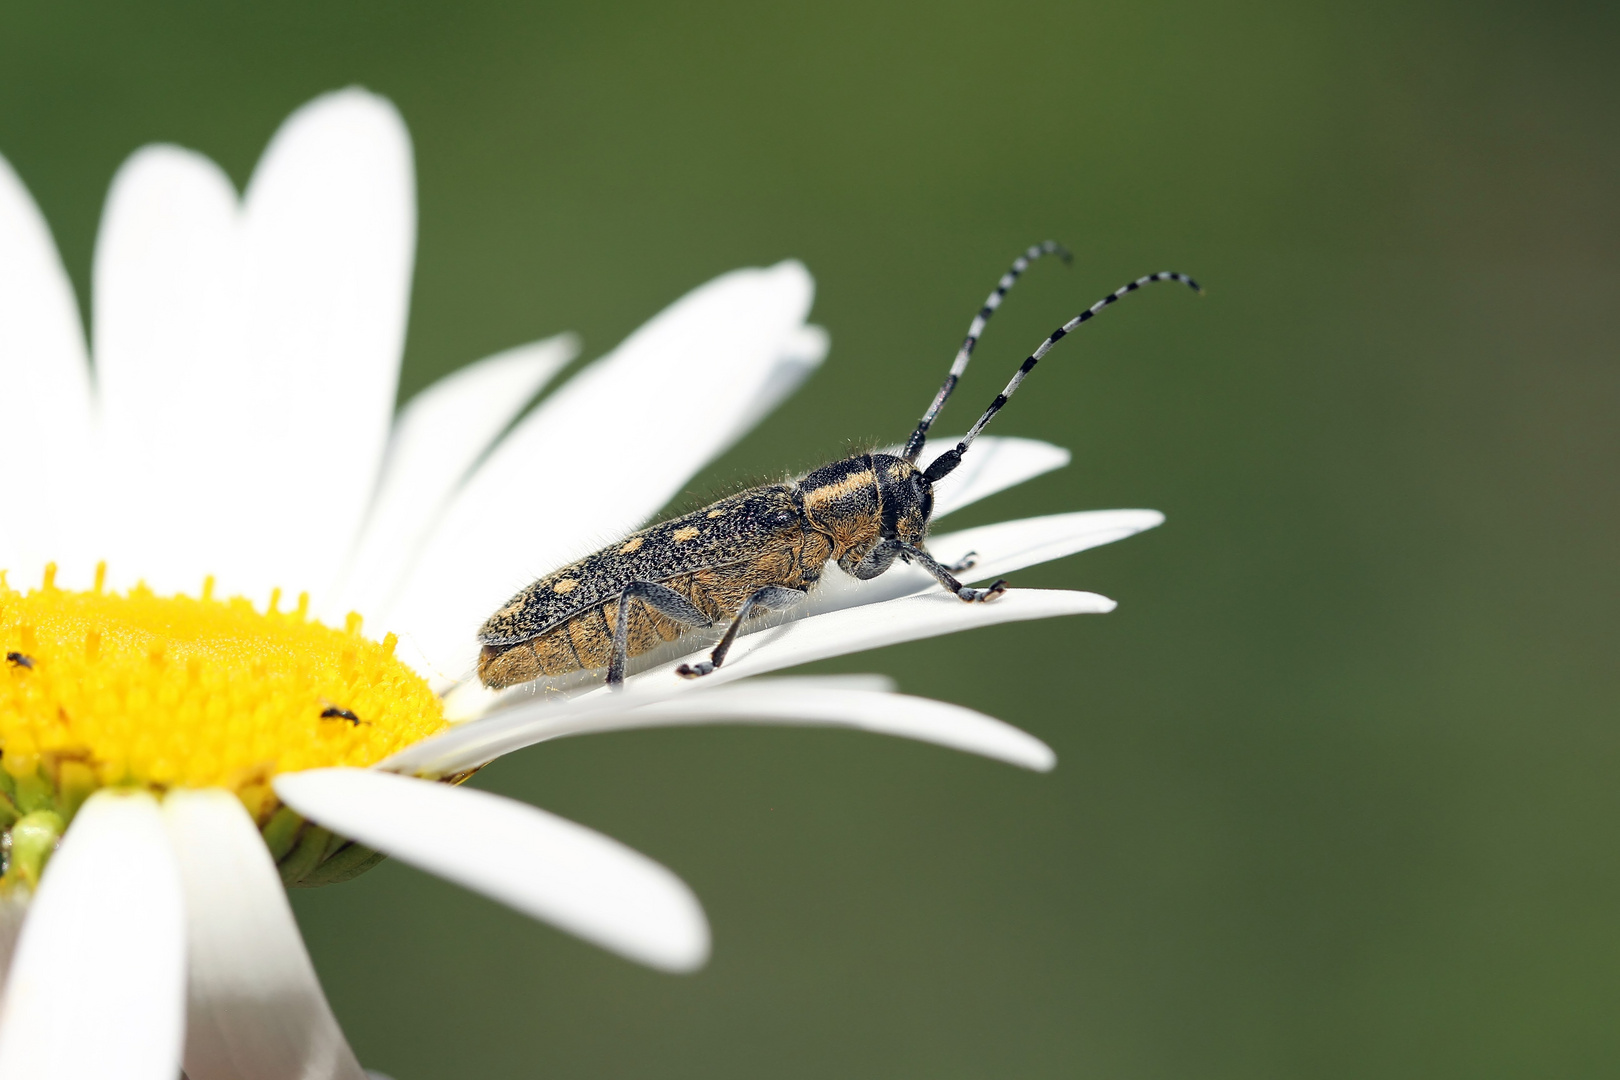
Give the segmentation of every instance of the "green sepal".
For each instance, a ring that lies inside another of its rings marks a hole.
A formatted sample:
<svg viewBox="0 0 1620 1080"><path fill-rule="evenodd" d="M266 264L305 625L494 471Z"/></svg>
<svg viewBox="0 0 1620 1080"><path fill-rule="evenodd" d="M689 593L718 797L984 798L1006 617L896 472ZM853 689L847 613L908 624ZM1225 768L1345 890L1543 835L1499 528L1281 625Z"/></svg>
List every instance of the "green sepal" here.
<svg viewBox="0 0 1620 1080"><path fill-rule="evenodd" d="M355 842L343 842L334 853L299 880L289 883L288 887L309 888L344 882L357 877L378 864L387 857L382 853Z"/></svg>
<svg viewBox="0 0 1620 1080"><path fill-rule="evenodd" d="M28 775L15 778L15 802L25 815L38 811L49 810L54 807L56 793L53 784L37 771Z"/></svg>
<svg viewBox="0 0 1620 1080"><path fill-rule="evenodd" d="M5 877L6 882L25 882L30 889L37 888L43 869L54 851L66 825L61 816L50 810L40 810L23 815L10 830L11 843Z"/></svg>
<svg viewBox="0 0 1620 1080"><path fill-rule="evenodd" d="M0 792L0 830L9 829L21 816L21 812L7 793Z"/></svg>
<svg viewBox="0 0 1620 1080"><path fill-rule="evenodd" d="M291 852L278 862L278 867L284 886L290 887L310 873L319 863L331 838L330 830L310 824L306 827Z"/></svg>
<svg viewBox="0 0 1620 1080"><path fill-rule="evenodd" d="M299 837L299 832L304 823L304 819L290 808L283 806L274 813L261 831L265 843L274 861L279 863L293 848Z"/></svg>

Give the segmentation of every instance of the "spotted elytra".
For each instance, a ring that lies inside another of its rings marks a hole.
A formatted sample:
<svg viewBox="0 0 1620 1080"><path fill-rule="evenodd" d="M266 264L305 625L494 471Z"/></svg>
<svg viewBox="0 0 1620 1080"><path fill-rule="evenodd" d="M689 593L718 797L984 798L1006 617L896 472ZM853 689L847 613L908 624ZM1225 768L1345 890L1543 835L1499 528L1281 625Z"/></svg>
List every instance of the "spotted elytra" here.
<svg viewBox="0 0 1620 1080"><path fill-rule="evenodd" d="M785 609L803 600L830 560L856 579L871 579L887 571L896 559L919 565L966 603L989 602L1005 592L1004 580L982 589L966 586L954 576L972 566L972 555L954 565L942 565L923 547L933 510L933 485L956 468L977 437L1056 342L1118 300L1148 284L1172 280L1202 291L1191 277L1170 271L1147 275L1122 286L1058 328L1036 348L961 441L922 470L916 464L930 428L963 375L985 325L1029 263L1051 253L1068 261L1069 253L1050 240L1027 249L1006 272L975 317L943 383L899 456L870 451L824 465L793 481L756 487L635 533L532 583L495 612L480 629L479 676L485 685L498 690L544 677L606 667L609 686L622 684L627 661L693 629L728 623L707 661L679 666L677 674L694 679L720 668L744 621L765 611Z"/></svg>

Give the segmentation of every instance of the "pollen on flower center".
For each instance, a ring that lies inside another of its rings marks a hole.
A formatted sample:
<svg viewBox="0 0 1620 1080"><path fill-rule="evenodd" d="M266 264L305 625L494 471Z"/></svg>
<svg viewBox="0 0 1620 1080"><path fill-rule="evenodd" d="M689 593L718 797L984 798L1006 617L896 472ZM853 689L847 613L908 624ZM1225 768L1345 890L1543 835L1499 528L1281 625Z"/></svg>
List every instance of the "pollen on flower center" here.
<svg viewBox="0 0 1620 1080"><path fill-rule="evenodd" d="M69 814L91 789L111 784L171 787L224 787L238 792L251 805L269 798L268 780L277 772L339 765L368 766L446 726L439 700L424 681L394 656L392 635L377 643L361 636L359 616L351 615L346 629L334 629L308 617L306 596L293 611L258 610L245 598L214 599L210 580L199 596L159 596L141 585L123 594L96 589L74 592L55 588L53 566L39 589L23 593L9 587L0 571L0 742L0 786L15 798L31 783L54 789Z"/></svg>

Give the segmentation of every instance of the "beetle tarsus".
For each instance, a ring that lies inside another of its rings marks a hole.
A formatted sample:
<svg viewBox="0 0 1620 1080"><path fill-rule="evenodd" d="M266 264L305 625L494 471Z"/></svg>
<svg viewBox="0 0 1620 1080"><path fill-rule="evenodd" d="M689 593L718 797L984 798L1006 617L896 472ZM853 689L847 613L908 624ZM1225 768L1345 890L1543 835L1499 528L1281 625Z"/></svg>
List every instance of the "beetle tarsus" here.
<svg viewBox="0 0 1620 1080"><path fill-rule="evenodd" d="M984 589L978 589L964 586L957 590L957 596L965 602L987 602L997 598L1006 592L1006 580L997 580L991 587Z"/></svg>

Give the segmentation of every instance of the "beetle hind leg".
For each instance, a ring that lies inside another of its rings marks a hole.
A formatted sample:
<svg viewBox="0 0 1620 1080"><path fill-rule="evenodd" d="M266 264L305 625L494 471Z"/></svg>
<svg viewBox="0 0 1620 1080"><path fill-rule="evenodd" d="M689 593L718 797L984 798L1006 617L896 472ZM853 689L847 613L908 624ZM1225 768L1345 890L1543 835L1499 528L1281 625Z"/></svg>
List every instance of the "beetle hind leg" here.
<svg viewBox="0 0 1620 1080"><path fill-rule="evenodd" d="M805 600L806 593L802 590L776 586L766 586L757 590L744 601L720 642L714 647L709 660L693 664L682 664L675 673L685 678L697 678L711 673L721 666L745 619L763 610L780 610Z"/></svg>
<svg viewBox="0 0 1620 1080"><path fill-rule="evenodd" d="M701 612L686 596L668 586L648 581L635 581L626 586L619 599L612 640L612 648L607 677L609 688L622 687L629 650L630 606L632 601L640 600L662 615L684 625L703 627L712 625L712 620Z"/></svg>

